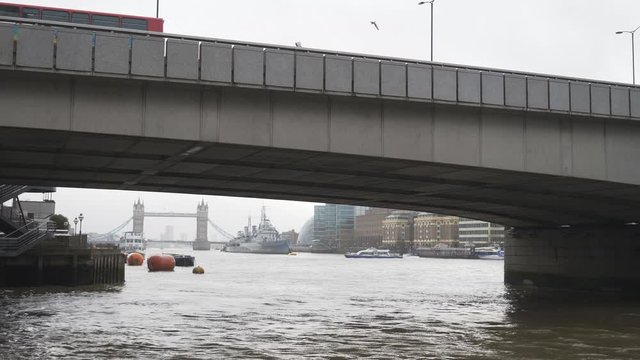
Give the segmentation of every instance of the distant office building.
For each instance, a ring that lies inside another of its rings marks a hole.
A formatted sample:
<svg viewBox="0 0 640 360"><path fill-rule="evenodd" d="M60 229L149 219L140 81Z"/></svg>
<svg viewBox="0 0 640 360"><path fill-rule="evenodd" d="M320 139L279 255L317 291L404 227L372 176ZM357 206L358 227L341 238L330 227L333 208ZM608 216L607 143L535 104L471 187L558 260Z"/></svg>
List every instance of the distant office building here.
<svg viewBox="0 0 640 360"><path fill-rule="evenodd" d="M314 208L314 234L313 239L331 248L336 248L340 250L349 249L353 246L354 236L355 214L355 207L350 205L324 204L326 205L316 205Z"/></svg>
<svg viewBox="0 0 640 360"><path fill-rule="evenodd" d="M174 227L171 225L166 225L165 227L165 231L161 234L160 239L163 240L175 240L174 235Z"/></svg>
<svg viewBox="0 0 640 360"><path fill-rule="evenodd" d="M396 250L402 252L407 252L414 247L412 243L413 241L413 220L416 214L414 211L409 211L395 210L383 220L383 232L382 247Z"/></svg>
<svg viewBox="0 0 640 360"><path fill-rule="evenodd" d="M459 218L454 216L447 216L428 213L419 213L414 219L413 225L414 243L414 247L433 247L437 245L456 246L458 242L459 232Z"/></svg>
<svg viewBox="0 0 640 360"><path fill-rule="evenodd" d="M462 245L479 245L502 244L504 243L504 226L483 221L470 219L460 218L459 225L459 240Z"/></svg>
<svg viewBox="0 0 640 360"><path fill-rule="evenodd" d="M280 235L282 240L286 240L290 246L295 245L296 245L298 240L298 234L295 230L291 230L286 232L282 232Z"/></svg>
<svg viewBox="0 0 640 360"><path fill-rule="evenodd" d="M354 244L356 248L363 249L370 247L382 247L382 242L384 234L383 227L383 220L395 210L380 208L367 208L363 214L355 216L355 225Z"/></svg>

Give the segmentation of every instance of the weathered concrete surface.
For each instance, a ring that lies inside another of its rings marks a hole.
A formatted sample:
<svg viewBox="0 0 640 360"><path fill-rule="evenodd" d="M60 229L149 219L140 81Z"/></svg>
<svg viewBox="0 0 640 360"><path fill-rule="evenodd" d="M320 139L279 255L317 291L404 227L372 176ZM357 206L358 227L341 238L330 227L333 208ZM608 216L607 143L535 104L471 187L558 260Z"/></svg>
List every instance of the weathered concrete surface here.
<svg viewBox="0 0 640 360"><path fill-rule="evenodd" d="M483 219L512 226L556 226L564 224L619 224L640 219L640 168L635 164L640 155L640 124L631 121L547 114L518 111L313 94L116 79L108 79L10 71L0 73L0 106L4 109L0 121L0 181L6 183L109 188L283 198L295 200L321 201L424 210Z"/></svg>
<svg viewBox="0 0 640 360"><path fill-rule="evenodd" d="M429 63L408 59L385 58L360 54L339 53L265 44L251 44L215 39L136 33L125 30L103 31L74 24L77 28L34 27L30 24L2 23L0 27L0 68L22 71L40 71L86 75L96 77L118 77L133 79L254 88L261 88L363 97L398 99L414 102L436 102L478 107L493 107L559 114L580 114L607 118L640 119L640 90L635 86L574 78L450 64Z"/></svg>
<svg viewBox="0 0 640 360"><path fill-rule="evenodd" d="M505 282L510 284L562 288L568 289L622 291L640 293L640 263L637 259L640 255L640 229L636 226L606 227L575 229L511 229L506 236L505 259Z"/></svg>

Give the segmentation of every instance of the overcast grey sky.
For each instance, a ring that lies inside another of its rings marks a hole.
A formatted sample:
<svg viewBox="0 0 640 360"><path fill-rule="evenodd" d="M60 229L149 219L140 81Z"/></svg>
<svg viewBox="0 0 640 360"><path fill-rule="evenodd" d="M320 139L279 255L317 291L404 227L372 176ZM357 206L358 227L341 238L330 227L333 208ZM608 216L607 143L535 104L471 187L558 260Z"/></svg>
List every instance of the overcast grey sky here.
<svg viewBox="0 0 640 360"><path fill-rule="evenodd" d="M517 70L619 82L631 83L631 39L629 34L615 35L616 30L632 30L640 25L640 0L543 0L531 1L509 0L434 0L434 61ZM160 17L165 18L165 32L252 42L260 42L293 46L297 40L305 47L418 59L429 59L429 5L418 6L416 0L160 0ZM194 211L200 196L114 191L59 189L55 197L59 212L72 217L83 211L86 217L82 230L103 232L115 227L131 216L133 200L141 197L150 211ZM244 224L248 215L258 216L260 205L266 205L270 216L279 230L300 229L303 222L313 214L313 204L293 202L208 196L204 198L210 207L210 219L234 234ZM148 16L155 16L156 0L24 0L15 2ZM174 225L176 237L183 231L193 238L195 231L195 220L171 220L147 219L145 225L149 237L159 237L165 223ZM381 28L377 32L371 24L373 19Z"/></svg>

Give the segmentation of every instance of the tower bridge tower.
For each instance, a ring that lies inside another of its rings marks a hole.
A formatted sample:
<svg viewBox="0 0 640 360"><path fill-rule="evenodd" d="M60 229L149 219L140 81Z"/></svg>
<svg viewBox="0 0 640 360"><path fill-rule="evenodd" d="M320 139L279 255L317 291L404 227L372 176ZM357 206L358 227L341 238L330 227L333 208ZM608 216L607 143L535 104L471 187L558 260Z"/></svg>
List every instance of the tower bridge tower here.
<svg viewBox="0 0 640 360"><path fill-rule="evenodd" d="M208 204L204 203L204 199L197 205L196 222L197 229L196 234L196 238L193 244L193 250L210 250L211 245L208 241L207 235L208 227Z"/></svg>
<svg viewBox="0 0 640 360"><path fill-rule="evenodd" d="M196 241L204 241L204 242L208 241L207 235L208 227L207 220L208 222L208 204L204 203L204 199L197 205L196 223L197 223Z"/></svg>
<svg viewBox="0 0 640 360"><path fill-rule="evenodd" d="M139 199L133 204L133 232L137 234L142 234L144 231L144 217L145 213L144 208L144 203Z"/></svg>

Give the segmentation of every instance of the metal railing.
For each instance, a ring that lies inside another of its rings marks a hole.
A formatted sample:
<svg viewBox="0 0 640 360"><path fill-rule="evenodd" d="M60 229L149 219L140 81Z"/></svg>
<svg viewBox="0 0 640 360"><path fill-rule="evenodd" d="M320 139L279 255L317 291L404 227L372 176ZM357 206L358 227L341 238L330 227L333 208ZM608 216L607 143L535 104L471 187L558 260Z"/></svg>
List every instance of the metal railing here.
<svg viewBox="0 0 640 360"><path fill-rule="evenodd" d="M440 103L452 103L468 106L497 107L539 112L631 119L640 119L640 87L629 84L528 72L344 52L173 34L38 20L0 17L0 22L10 23L13 30L4 27L5 35L13 31L14 59L0 59L0 64L6 68L47 70L62 73L87 73L98 76L136 78L151 80L286 90ZM50 34L43 35L37 40L22 40L20 31L49 30L45 27L33 25L50 25ZM35 54L38 64L17 60L20 52ZM111 52L116 43L129 49L118 55ZM108 53L109 61L102 59L97 55L102 51ZM80 30L70 35L69 30Z"/></svg>
<svg viewBox="0 0 640 360"><path fill-rule="evenodd" d="M1 204L23 193L28 187L29 186L19 185L0 185L0 204Z"/></svg>
<svg viewBox="0 0 640 360"><path fill-rule="evenodd" d="M38 243L42 240L50 236L55 230L55 225L52 221L35 222L35 221L27 224L13 232L3 237L0 237L0 257L14 257L19 255L34 247Z"/></svg>

